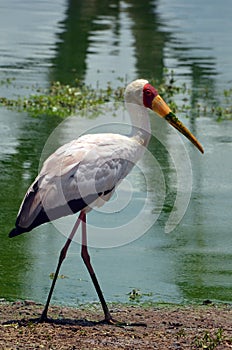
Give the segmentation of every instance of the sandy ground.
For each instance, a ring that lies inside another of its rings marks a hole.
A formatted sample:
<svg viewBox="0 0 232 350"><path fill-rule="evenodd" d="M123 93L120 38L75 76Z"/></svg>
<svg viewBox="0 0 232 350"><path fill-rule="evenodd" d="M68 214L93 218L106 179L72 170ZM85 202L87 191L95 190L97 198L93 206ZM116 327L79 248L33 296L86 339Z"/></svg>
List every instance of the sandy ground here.
<svg viewBox="0 0 232 350"><path fill-rule="evenodd" d="M49 322L43 323L37 323L43 306L30 301L21 301L10 303L0 302L0 349L8 350L29 349L64 349L69 350L79 349L83 350L106 349L118 350L123 349L158 349L162 350L171 349L216 349L221 350L232 349L232 305L175 306L151 306L147 307L122 305L111 305L112 316L119 321L129 322L127 326L101 324L102 311L99 305L91 305L78 308L51 306L49 310Z"/></svg>

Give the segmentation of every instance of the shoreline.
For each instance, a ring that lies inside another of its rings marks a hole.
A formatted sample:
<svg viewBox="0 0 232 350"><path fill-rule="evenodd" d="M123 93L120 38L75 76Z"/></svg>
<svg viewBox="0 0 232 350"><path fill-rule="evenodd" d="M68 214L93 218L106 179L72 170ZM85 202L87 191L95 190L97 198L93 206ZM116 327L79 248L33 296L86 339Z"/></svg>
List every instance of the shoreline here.
<svg viewBox="0 0 232 350"><path fill-rule="evenodd" d="M84 305L77 308L51 305L49 309L49 322L43 323L37 323L38 319L43 309L43 305L29 300L12 302L2 301L0 305L0 349L22 350L47 349L63 349L68 350L81 349L112 349L124 349L128 350L137 349L212 349L223 350L232 349L232 304L184 305L139 305L109 304L113 318L119 321L128 322L127 326L118 324L108 325L101 323L103 314L99 304Z"/></svg>

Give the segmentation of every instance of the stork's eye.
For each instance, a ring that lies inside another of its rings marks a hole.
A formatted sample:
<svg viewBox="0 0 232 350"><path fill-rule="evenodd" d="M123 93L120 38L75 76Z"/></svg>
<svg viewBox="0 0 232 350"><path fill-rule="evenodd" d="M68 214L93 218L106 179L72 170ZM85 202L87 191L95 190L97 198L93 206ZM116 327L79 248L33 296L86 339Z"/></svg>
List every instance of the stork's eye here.
<svg viewBox="0 0 232 350"><path fill-rule="evenodd" d="M146 89L145 92L145 93L148 97L152 96L152 93L150 89Z"/></svg>

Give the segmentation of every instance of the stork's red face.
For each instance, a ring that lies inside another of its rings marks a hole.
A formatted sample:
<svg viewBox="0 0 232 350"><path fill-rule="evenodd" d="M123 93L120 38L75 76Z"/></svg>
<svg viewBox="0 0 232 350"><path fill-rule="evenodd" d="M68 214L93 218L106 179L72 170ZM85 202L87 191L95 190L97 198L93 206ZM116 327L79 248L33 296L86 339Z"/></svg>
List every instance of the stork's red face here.
<svg viewBox="0 0 232 350"><path fill-rule="evenodd" d="M148 83L144 85L143 90L143 102L145 107L152 109L152 102L154 99L158 94L158 91L150 84Z"/></svg>
<svg viewBox="0 0 232 350"><path fill-rule="evenodd" d="M200 152L204 153L203 147L201 145L194 135L187 129L171 110L169 107L158 93L158 92L153 86L148 83L144 85L143 90L143 103L145 107L149 108L155 112L161 117L166 119L169 123L185 136L200 150Z"/></svg>

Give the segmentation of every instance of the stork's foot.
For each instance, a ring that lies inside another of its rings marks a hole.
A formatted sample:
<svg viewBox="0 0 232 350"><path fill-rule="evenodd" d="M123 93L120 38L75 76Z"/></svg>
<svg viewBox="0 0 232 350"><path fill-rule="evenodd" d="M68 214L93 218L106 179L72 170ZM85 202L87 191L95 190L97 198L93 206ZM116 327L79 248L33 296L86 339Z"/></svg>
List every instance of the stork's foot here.
<svg viewBox="0 0 232 350"><path fill-rule="evenodd" d="M126 324L126 323L116 320L112 318L105 318L105 319L99 322L99 324L119 326L125 326Z"/></svg>
<svg viewBox="0 0 232 350"><path fill-rule="evenodd" d="M48 320L47 313L45 312L43 312L38 320L38 323L43 323L48 322Z"/></svg>
<svg viewBox="0 0 232 350"><path fill-rule="evenodd" d="M110 318L106 318L102 321L101 321L98 323L112 325L120 327L134 327L132 326L141 327L147 327L147 324L145 323L139 322L135 322L129 323L131 322L125 322L119 321L111 317Z"/></svg>

